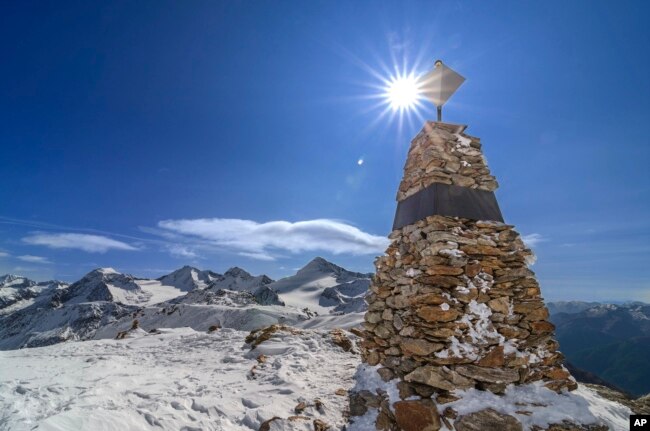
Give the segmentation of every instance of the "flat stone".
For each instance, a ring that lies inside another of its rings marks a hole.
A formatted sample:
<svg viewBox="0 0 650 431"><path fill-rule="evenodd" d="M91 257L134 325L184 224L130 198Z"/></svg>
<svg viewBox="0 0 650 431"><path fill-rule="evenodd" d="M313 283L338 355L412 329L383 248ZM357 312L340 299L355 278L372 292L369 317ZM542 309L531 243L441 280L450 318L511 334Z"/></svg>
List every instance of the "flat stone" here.
<svg viewBox="0 0 650 431"><path fill-rule="evenodd" d="M480 273L481 269L481 265L479 263L475 262L476 263L471 263L466 265L465 268L465 273L468 277L472 278Z"/></svg>
<svg viewBox="0 0 650 431"><path fill-rule="evenodd" d="M516 369L506 368L490 368L471 365L459 365L454 369L461 375L475 380L490 383L513 383L519 380L519 373Z"/></svg>
<svg viewBox="0 0 650 431"><path fill-rule="evenodd" d="M528 321L542 321L548 319L549 315L549 313L546 307L541 307L525 315L524 319Z"/></svg>
<svg viewBox="0 0 650 431"><path fill-rule="evenodd" d="M430 400L414 400L410 401L399 401L394 404L396 422L399 428L404 431L438 431L441 427L440 417L437 409L434 403Z"/></svg>
<svg viewBox="0 0 650 431"><path fill-rule="evenodd" d="M451 266L443 265L433 265L426 268L425 272L430 275L458 275L463 274L464 271L463 268Z"/></svg>
<svg viewBox="0 0 650 431"><path fill-rule="evenodd" d="M422 276L418 278L418 282L423 284L446 288L453 287L457 286L461 284L460 280L457 278L452 276L438 275L428 275L426 276Z"/></svg>
<svg viewBox="0 0 650 431"><path fill-rule="evenodd" d="M467 187L471 186L475 184L475 180L472 178L457 174L453 174L451 175L453 183L460 186Z"/></svg>
<svg viewBox="0 0 650 431"><path fill-rule="evenodd" d="M519 279L529 277L534 277L534 273L527 268L523 267L521 268L511 269L498 277L494 282L500 283L518 280Z"/></svg>
<svg viewBox="0 0 650 431"><path fill-rule="evenodd" d="M507 338L526 339L530 334L530 332L524 329L514 326L504 325L506 326L499 327L498 330L499 333Z"/></svg>
<svg viewBox="0 0 650 431"><path fill-rule="evenodd" d="M466 389L474 386L474 382L445 367L438 367L427 365L418 368L404 377L405 381L409 382L422 383L437 388L449 391L456 389Z"/></svg>
<svg viewBox="0 0 650 431"><path fill-rule="evenodd" d="M452 308L444 310L438 306L422 306L417 311L417 315L427 322L447 322L455 320L459 317L460 313L456 310Z"/></svg>
<svg viewBox="0 0 650 431"><path fill-rule="evenodd" d="M366 361L369 365L374 366L378 364L380 360L379 354L375 351L372 351L368 353L366 357Z"/></svg>
<svg viewBox="0 0 650 431"><path fill-rule="evenodd" d="M415 355L422 356L427 356L444 348L444 345L440 343L432 343L422 339L408 338L404 338L400 344L400 347L405 356L411 356Z"/></svg>
<svg viewBox="0 0 650 431"><path fill-rule="evenodd" d="M560 380L567 379L570 377L570 373L566 370L562 368L555 368L546 372L545 375L551 379L556 380Z"/></svg>
<svg viewBox="0 0 650 431"><path fill-rule="evenodd" d="M429 293L412 297L408 300L411 305L439 305L448 301L442 295L434 293Z"/></svg>
<svg viewBox="0 0 650 431"><path fill-rule="evenodd" d="M393 420L392 416L389 411L385 408L381 408L378 414L377 418L375 422L375 431L390 431L394 430Z"/></svg>
<svg viewBox="0 0 650 431"><path fill-rule="evenodd" d="M552 323L545 321L536 321L530 323L531 328L533 334L549 334L553 332L555 328L555 327Z"/></svg>
<svg viewBox="0 0 650 431"><path fill-rule="evenodd" d="M468 255L478 255L495 256L499 256L505 254L505 253L497 248L489 246L477 245L476 246L470 245L464 245L459 248Z"/></svg>
<svg viewBox="0 0 650 431"><path fill-rule="evenodd" d="M382 367L377 370L378 373L384 382L387 382L395 378L395 374L392 370L388 368Z"/></svg>
<svg viewBox="0 0 650 431"><path fill-rule="evenodd" d="M454 426L457 431L523 431L523 426L517 419L509 415L502 414L490 408L482 410L462 416L455 421Z"/></svg>
<svg viewBox="0 0 650 431"><path fill-rule="evenodd" d="M505 363L504 350L504 346L498 346L494 348L478 362L478 365L482 367L494 368L495 367L502 367Z"/></svg>
<svg viewBox="0 0 650 431"><path fill-rule="evenodd" d="M383 338L389 338L391 334L391 333L386 327L382 325L377 325L379 326L375 327L374 332L378 337Z"/></svg>
<svg viewBox="0 0 650 431"><path fill-rule="evenodd" d="M513 305L513 311L516 313L525 315L531 312L544 306L543 302L539 300L533 301L524 301L518 302Z"/></svg>
<svg viewBox="0 0 650 431"><path fill-rule="evenodd" d="M422 331L423 332L427 335L433 337L445 339L455 335L456 333L453 329L449 328L434 328L430 329L426 328L423 328Z"/></svg>
<svg viewBox="0 0 650 431"><path fill-rule="evenodd" d="M404 327L403 321L399 315L395 314L393 318L393 324L394 328L398 331L401 331Z"/></svg>
<svg viewBox="0 0 650 431"><path fill-rule="evenodd" d="M509 314L510 301L508 297L499 297L488 301L487 305L494 311L505 315Z"/></svg>
<svg viewBox="0 0 650 431"><path fill-rule="evenodd" d="M459 244L468 244L473 245L477 244L477 240L449 233L440 231L435 231L427 234L427 239L436 242L451 242Z"/></svg>
<svg viewBox="0 0 650 431"><path fill-rule="evenodd" d="M351 393L349 397L349 410L351 416L361 416L365 414L368 409L366 405L366 402L363 396L359 393Z"/></svg>

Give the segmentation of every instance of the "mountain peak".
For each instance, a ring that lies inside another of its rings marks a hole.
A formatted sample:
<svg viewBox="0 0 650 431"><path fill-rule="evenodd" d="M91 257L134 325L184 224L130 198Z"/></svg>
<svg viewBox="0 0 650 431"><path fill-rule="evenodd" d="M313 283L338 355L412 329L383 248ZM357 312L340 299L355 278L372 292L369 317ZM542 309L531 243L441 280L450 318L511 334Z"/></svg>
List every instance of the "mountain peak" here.
<svg viewBox="0 0 650 431"><path fill-rule="evenodd" d="M30 287L37 284L36 282L25 277L17 275L11 274L7 274L0 276L0 287L11 287L15 288L24 287Z"/></svg>
<svg viewBox="0 0 650 431"><path fill-rule="evenodd" d="M164 285L173 286L183 291L190 291L196 288L203 288L219 275L208 270L203 271L188 265L186 265L172 272L157 279L159 281Z"/></svg>
<svg viewBox="0 0 650 431"><path fill-rule="evenodd" d="M0 284L12 281L18 278L20 278L19 276L12 274L6 274L0 276Z"/></svg>
<svg viewBox="0 0 650 431"><path fill-rule="evenodd" d="M20 276L12 274L6 274L1 276L0 277L0 284L3 284L12 282L18 279L25 278Z"/></svg>
<svg viewBox="0 0 650 431"><path fill-rule="evenodd" d="M314 270L323 271L338 272L344 269L337 265L321 257L316 257L313 259L302 268L298 272L298 273L306 271L310 271Z"/></svg>
<svg viewBox="0 0 650 431"><path fill-rule="evenodd" d="M103 273L106 274L114 274L119 272L114 269L115 268L109 267L102 267L104 268L99 268L98 271Z"/></svg>
<svg viewBox="0 0 650 431"><path fill-rule="evenodd" d="M235 277L248 278L252 278L252 275L246 271L241 268L235 266L227 270L224 275L227 276Z"/></svg>

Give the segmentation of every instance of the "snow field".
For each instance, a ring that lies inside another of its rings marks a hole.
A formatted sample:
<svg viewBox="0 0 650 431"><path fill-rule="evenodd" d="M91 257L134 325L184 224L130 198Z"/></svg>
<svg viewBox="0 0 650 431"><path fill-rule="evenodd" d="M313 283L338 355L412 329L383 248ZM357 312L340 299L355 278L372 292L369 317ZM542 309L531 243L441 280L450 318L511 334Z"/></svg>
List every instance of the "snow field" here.
<svg viewBox="0 0 650 431"><path fill-rule="evenodd" d="M257 430L261 423L276 416L283 418L295 415L294 409L302 400L308 406L300 415L313 419L318 418L339 430L345 423L342 413L347 406L347 397L334 394L338 388L351 388L359 357L334 345L325 331L304 331L298 335L279 332L253 350L244 342L247 332L225 329L208 334L185 328L161 329L161 334L147 334L143 331L136 331L125 340L100 340L59 344L46 347L0 352L0 430L30 430L38 426L39 430L222 430L228 431ZM267 356L263 363L257 362L260 354ZM322 406L319 410L314 400L319 400Z"/></svg>

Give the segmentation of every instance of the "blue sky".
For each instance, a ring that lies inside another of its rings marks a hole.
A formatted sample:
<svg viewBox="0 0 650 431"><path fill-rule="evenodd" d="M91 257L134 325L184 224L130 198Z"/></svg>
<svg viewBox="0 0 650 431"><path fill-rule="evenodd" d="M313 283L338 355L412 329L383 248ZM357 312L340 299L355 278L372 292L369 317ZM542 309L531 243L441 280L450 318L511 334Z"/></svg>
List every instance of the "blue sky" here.
<svg viewBox="0 0 650 431"><path fill-rule="evenodd" d="M468 124L468 133L481 137L490 168L501 184L497 196L506 219L532 242L539 259L535 267L547 299L650 300L650 284L646 272L650 259L650 189L648 132L650 112L648 7L646 2L465 2L461 1L419 2L237 2L144 2L4 3L0 11L0 43L3 55L0 80L0 271L73 281L96 266L110 266L138 276L159 276L185 264L221 271L235 265L274 277L286 276L318 254L354 270L371 271L392 224L397 189L410 140L420 130L423 118L435 119L433 106L403 119L382 114L386 107L379 86L397 67L425 73L439 57L468 79L444 109L445 121Z"/></svg>

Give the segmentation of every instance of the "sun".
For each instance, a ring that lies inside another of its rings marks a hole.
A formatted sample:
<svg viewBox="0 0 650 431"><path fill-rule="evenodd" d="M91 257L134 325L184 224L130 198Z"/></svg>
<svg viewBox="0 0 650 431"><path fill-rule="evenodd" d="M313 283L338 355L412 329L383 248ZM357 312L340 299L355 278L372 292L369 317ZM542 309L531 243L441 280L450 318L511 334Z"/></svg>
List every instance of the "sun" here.
<svg viewBox="0 0 650 431"><path fill-rule="evenodd" d="M399 75L394 77L388 82L385 95L391 107L395 111L403 111L415 109L421 96L420 93L420 87L417 76L413 73L406 75Z"/></svg>

